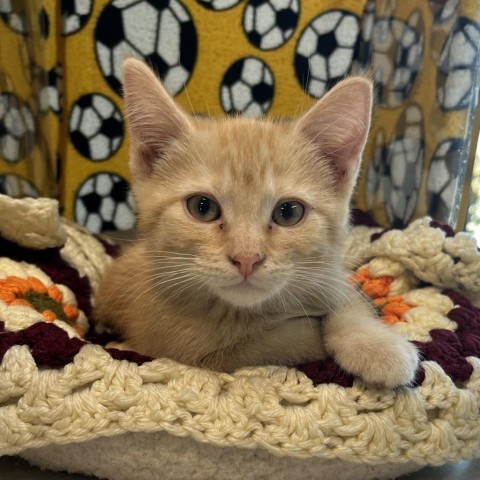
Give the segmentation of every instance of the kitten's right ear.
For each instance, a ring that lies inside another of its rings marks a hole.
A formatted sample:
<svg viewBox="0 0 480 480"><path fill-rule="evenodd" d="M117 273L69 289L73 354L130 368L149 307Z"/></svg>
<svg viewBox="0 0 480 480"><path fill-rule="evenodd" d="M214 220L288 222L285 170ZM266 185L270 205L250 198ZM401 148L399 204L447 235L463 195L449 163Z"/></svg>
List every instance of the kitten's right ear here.
<svg viewBox="0 0 480 480"><path fill-rule="evenodd" d="M160 81L149 67L142 62L133 58L129 58L123 63L124 96L127 119L130 128L131 138L130 169L134 177L146 178L152 174L155 163L161 160L162 156L173 141L187 135L191 128L191 123L187 115L175 102L165 89Z"/></svg>
<svg viewBox="0 0 480 480"><path fill-rule="evenodd" d="M315 146L318 158L330 164L334 177L337 192L349 199L358 175L364 148L369 130L372 106L373 86L370 80L360 77L352 77L338 83L298 120L295 125L296 131L301 134Z"/></svg>

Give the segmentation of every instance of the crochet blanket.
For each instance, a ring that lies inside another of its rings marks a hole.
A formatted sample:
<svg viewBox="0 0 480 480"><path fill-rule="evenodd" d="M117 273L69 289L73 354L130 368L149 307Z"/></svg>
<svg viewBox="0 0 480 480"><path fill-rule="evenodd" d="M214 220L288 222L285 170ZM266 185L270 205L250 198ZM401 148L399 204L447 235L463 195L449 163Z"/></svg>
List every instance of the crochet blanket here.
<svg viewBox="0 0 480 480"><path fill-rule="evenodd" d="M245 455L246 449L260 449L255 461L270 453L286 457L381 464L434 465L480 456L480 310L473 305L480 303L480 259L475 240L427 218L417 220L402 231L363 225L353 228L347 244L347 260L352 267L352 279L376 304L383 320L415 342L423 358L414 386L390 390L371 389L339 369L331 359L290 369L285 367L246 367L230 375L182 365L167 359L153 360L134 352L105 348L102 339L88 332L88 319L92 306L92 295L115 247L59 217L56 201L45 199L14 200L0 195L0 455L21 454L38 462L37 447L49 447L53 453L62 445L78 448L78 442L103 442L105 437L137 432L163 438L164 445L179 444L172 436L210 444L206 449L225 445ZM68 469L52 456L52 468ZM74 470L100 474L84 467Z"/></svg>

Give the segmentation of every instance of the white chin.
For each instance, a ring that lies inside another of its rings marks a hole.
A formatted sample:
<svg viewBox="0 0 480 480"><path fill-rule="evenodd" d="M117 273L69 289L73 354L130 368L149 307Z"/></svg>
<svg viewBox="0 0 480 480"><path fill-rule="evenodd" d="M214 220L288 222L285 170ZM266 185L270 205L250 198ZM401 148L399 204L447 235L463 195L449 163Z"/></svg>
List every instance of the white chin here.
<svg viewBox="0 0 480 480"><path fill-rule="evenodd" d="M230 287L223 287L216 289L216 292L219 297L225 301L237 307L252 307L261 303L271 296L271 292L268 292L267 290L250 285L240 285L242 284Z"/></svg>

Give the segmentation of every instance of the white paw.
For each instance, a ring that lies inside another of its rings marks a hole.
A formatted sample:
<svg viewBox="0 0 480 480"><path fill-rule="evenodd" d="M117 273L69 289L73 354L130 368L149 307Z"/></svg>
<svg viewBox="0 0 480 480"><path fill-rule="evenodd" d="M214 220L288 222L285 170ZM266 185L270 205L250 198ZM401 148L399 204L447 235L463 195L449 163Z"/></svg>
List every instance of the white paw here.
<svg viewBox="0 0 480 480"><path fill-rule="evenodd" d="M347 371L363 379L366 383L384 386L390 388L413 383L419 362L419 356L416 347L406 339L392 331L377 337L360 333L350 341L350 348L336 354L335 358L339 365Z"/></svg>

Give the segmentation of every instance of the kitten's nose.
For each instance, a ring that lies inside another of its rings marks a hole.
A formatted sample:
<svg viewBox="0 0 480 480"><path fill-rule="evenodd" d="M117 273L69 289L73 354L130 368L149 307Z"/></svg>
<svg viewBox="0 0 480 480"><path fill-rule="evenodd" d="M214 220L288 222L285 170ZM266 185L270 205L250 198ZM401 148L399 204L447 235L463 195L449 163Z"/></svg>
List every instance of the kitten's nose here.
<svg viewBox="0 0 480 480"><path fill-rule="evenodd" d="M241 255L229 256L231 263L236 266L242 275L246 278L253 272L255 268L259 266L264 261L265 257L259 253L249 255Z"/></svg>

